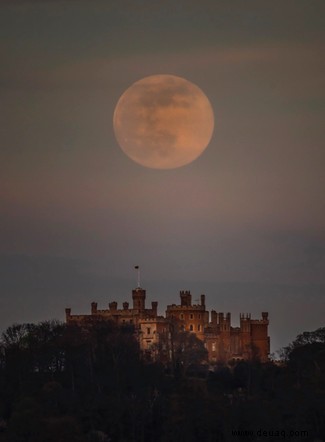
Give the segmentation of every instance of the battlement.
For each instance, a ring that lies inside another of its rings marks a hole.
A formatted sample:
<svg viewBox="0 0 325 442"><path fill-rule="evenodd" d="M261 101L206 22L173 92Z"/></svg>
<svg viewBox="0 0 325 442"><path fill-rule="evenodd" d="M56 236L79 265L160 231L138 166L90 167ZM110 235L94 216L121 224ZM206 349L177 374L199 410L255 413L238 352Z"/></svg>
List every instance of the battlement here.
<svg viewBox="0 0 325 442"><path fill-rule="evenodd" d="M253 325L268 325L269 323L269 321L268 320L260 319L254 319L256 320L252 320L249 322Z"/></svg>
<svg viewBox="0 0 325 442"><path fill-rule="evenodd" d="M65 310L67 323L84 323L105 320L111 320L119 324L130 323L137 324L140 318L146 317L151 318L157 318L158 302L151 302L151 309L146 309L145 306L146 291L138 287L132 291L133 304L133 308L130 308L129 302L126 301L122 303L122 308L118 308L118 303L115 301L109 302L108 309L98 309L98 305L97 302L91 302L91 315L71 315L71 308L66 308Z"/></svg>
<svg viewBox="0 0 325 442"><path fill-rule="evenodd" d="M250 320L251 318L251 314L249 313L243 314L245 313L240 313L240 320Z"/></svg>
<svg viewBox="0 0 325 442"><path fill-rule="evenodd" d="M89 318L89 316L87 315L70 315L69 319L72 321L76 321L77 322L82 321Z"/></svg>
<svg viewBox="0 0 325 442"><path fill-rule="evenodd" d="M251 319L251 315L249 312L248 314L240 313L240 321L241 323L247 321L245 322L250 322L250 324L267 324L269 323L268 316L268 312L262 312L261 314L262 318L260 319Z"/></svg>
<svg viewBox="0 0 325 442"><path fill-rule="evenodd" d="M223 312L219 312L219 313L214 310L212 310L211 313L211 322L214 324L218 324L229 323L230 326L231 320L231 314L230 312L226 313L226 316Z"/></svg>
<svg viewBox="0 0 325 442"><path fill-rule="evenodd" d="M181 297L183 295L189 295L192 293L188 290L181 290L180 293Z"/></svg>
<svg viewBox="0 0 325 442"><path fill-rule="evenodd" d="M184 310L189 311L193 310L198 311L205 311L205 306L200 305L196 304L188 306L185 306L173 304L167 306L167 311L172 311L170 310L177 311L182 311Z"/></svg>
<svg viewBox="0 0 325 442"><path fill-rule="evenodd" d="M192 296L190 291L188 290L181 290L180 293L181 304L179 305L174 304L170 305L167 306L167 312L174 311L190 311L192 310L204 312L205 310L205 296L203 293L200 297L200 304L192 304Z"/></svg>

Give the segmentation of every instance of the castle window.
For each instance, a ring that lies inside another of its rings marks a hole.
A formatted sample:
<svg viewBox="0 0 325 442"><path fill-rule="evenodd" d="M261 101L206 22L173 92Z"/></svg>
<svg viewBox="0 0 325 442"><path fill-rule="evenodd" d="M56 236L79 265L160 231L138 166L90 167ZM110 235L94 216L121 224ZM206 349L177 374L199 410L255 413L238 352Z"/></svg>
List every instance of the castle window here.
<svg viewBox="0 0 325 442"><path fill-rule="evenodd" d="M198 314L198 319L201 319L201 314Z"/></svg>
<svg viewBox="0 0 325 442"><path fill-rule="evenodd" d="M190 314L190 319L193 319L193 314Z"/></svg>
<svg viewBox="0 0 325 442"><path fill-rule="evenodd" d="M150 328L147 328L147 334L150 334L151 330Z"/></svg>
<svg viewBox="0 0 325 442"><path fill-rule="evenodd" d="M182 319L184 319L184 315L182 314L180 314L180 319L184 320Z"/></svg>
<svg viewBox="0 0 325 442"><path fill-rule="evenodd" d="M216 350L216 344L214 341L212 344L212 351L215 352Z"/></svg>
<svg viewBox="0 0 325 442"><path fill-rule="evenodd" d="M199 332L201 329L201 325L199 323L197 329Z"/></svg>
<svg viewBox="0 0 325 442"><path fill-rule="evenodd" d="M193 326L194 325L190 324L189 329L191 331L193 331Z"/></svg>

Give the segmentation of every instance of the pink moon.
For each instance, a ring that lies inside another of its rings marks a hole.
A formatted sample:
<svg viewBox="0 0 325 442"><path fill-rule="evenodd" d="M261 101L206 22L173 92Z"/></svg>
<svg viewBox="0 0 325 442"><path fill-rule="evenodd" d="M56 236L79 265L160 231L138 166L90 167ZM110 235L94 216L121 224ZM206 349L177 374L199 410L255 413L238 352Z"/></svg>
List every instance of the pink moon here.
<svg viewBox="0 0 325 442"><path fill-rule="evenodd" d="M119 145L126 155L137 163L148 168L161 169L171 169L180 167L190 163L199 157L209 144L214 130L214 116L212 107L207 97L199 87L187 80L178 76L161 74L146 77L132 84L122 95L118 101L114 112L113 123L115 135Z"/></svg>

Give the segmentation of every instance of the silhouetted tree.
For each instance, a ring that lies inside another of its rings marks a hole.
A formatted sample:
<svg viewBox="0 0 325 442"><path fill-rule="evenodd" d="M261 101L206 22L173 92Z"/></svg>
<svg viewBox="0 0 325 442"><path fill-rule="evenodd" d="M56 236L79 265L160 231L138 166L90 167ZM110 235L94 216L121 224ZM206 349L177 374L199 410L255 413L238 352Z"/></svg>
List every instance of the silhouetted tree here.
<svg viewBox="0 0 325 442"><path fill-rule="evenodd" d="M323 327L311 332L300 333L294 341L282 350L282 357L286 362L289 369L293 371L296 381L296 386L301 387L301 382L313 382L313 383L325 385L325 378L324 374L325 370L325 327Z"/></svg>
<svg viewBox="0 0 325 442"><path fill-rule="evenodd" d="M181 330L178 322L174 318L170 318L166 332L159 335L159 342L156 349L158 359L170 367L174 375L185 375L189 367L202 364L202 363L207 361L208 352L204 346L204 343L193 333Z"/></svg>

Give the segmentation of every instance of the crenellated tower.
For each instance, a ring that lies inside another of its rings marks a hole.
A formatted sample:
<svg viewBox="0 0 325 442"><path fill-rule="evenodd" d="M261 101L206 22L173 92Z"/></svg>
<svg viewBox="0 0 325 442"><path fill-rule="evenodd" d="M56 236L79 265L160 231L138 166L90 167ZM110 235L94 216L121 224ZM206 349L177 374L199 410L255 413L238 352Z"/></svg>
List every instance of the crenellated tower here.
<svg viewBox="0 0 325 442"><path fill-rule="evenodd" d="M146 290L143 289L139 287L136 287L138 288L132 290L133 308L135 310L139 310L137 311L142 312L146 309L145 308Z"/></svg>

